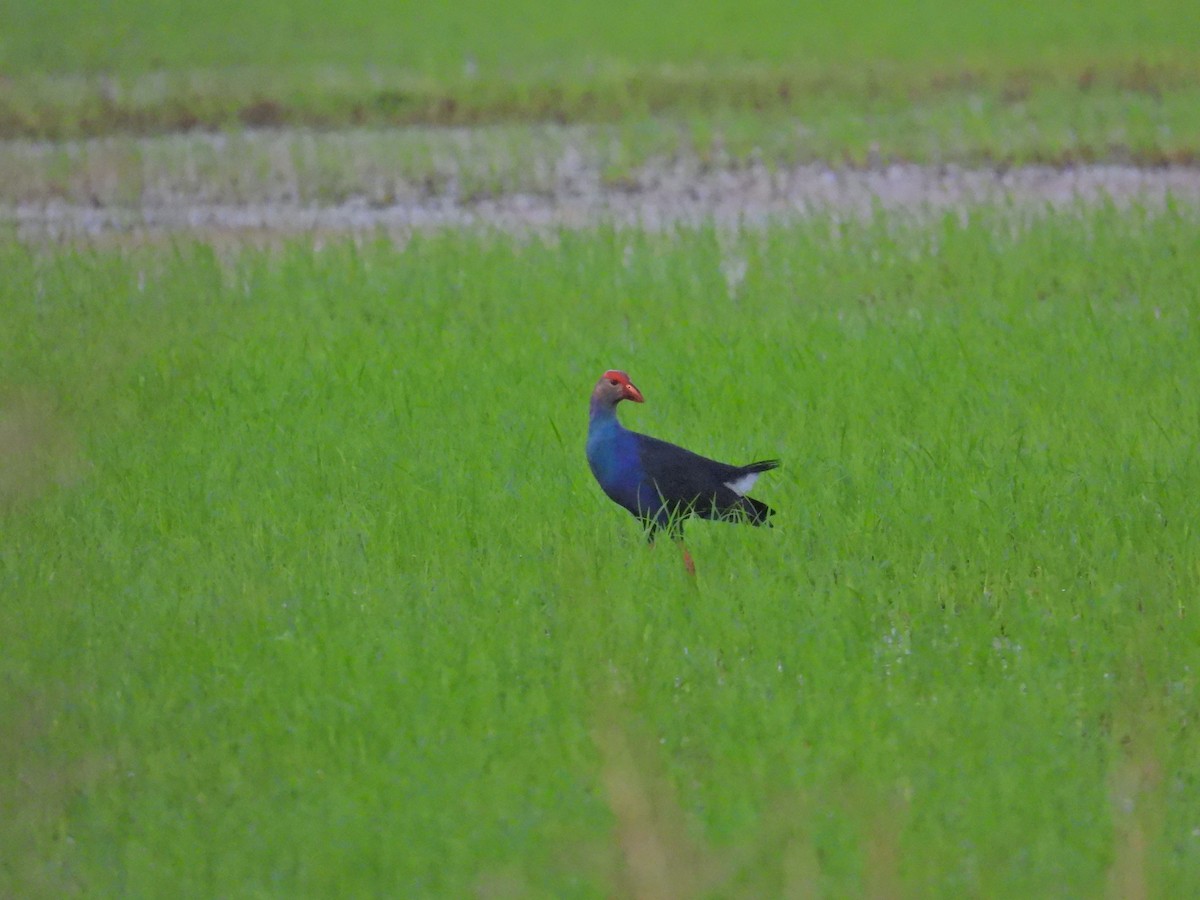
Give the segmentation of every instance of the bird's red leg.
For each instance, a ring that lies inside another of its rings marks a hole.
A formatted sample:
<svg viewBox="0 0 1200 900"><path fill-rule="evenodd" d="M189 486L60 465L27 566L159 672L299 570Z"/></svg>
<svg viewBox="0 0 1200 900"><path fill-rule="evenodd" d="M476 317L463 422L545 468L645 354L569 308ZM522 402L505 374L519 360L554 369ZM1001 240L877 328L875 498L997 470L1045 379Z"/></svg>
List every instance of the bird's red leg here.
<svg viewBox="0 0 1200 900"><path fill-rule="evenodd" d="M678 541L682 552L685 568L688 574L694 577L696 573L695 564L691 555L682 541Z"/></svg>

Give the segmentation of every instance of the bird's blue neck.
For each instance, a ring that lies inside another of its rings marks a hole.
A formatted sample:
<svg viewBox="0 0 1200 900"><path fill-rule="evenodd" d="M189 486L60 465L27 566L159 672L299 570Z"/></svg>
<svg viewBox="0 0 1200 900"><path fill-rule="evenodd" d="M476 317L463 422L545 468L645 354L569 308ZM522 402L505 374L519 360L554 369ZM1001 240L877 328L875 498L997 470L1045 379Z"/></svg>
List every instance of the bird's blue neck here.
<svg viewBox="0 0 1200 900"><path fill-rule="evenodd" d="M622 436L628 433L621 425L616 415L615 406L600 404L593 400L590 409L588 433L588 454L590 459L599 455L611 455L612 450L602 450L603 447L612 447L621 442Z"/></svg>
<svg viewBox="0 0 1200 900"><path fill-rule="evenodd" d="M606 424L610 422L615 424L620 427L616 415L616 404L606 404L593 397L590 403L589 418L589 423L592 425Z"/></svg>

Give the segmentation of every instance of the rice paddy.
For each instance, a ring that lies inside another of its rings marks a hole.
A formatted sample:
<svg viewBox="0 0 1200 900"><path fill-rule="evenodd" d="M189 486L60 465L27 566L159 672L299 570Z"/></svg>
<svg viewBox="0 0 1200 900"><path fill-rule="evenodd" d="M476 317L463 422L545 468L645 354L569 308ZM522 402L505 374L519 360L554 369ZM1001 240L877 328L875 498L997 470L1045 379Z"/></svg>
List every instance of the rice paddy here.
<svg viewBox="0 0 1200 900"><path fill-rule="evenodd" d="M3 303L3 658L4 752L18 778L4 782L5 891L18 894L635 894L729 894L1096 895L1116 883L1159 895L1186 895L1200 880L1196 730L1197 451L1196 228L1179 211L1140 215L1112 210L1015 226L1000 213L928 226L823 221L730 236L713 230L560 233L552 238L465 235L216 253L204 243L144 250L5 249ZM756 492L781 511L772 530L701 524L688 529L700 574L690 581L671 548L647 549L631 519L601 496L582 459L587 395L598 371L617 364L635 374L648 403L622 412L628 425L721 457L783 457Z"/></svg>
<svg viewBox="0 0 1200 900"><path fill-rule="evenodd" d="M349 3L174 4L15 2L0 42L0 896L1185 897L1200 894L1200 627L1200 417L1196 4L860 4L841 9L772 3L560 7ZM588 391L608 367L627 369L647 401L620 411L625 425L724 460L783 459L754 489L778 514L769 530L693 522L686 533L698 574L689 578L674 546L647 547L635 522L601 494L583 459Z"/></svg>

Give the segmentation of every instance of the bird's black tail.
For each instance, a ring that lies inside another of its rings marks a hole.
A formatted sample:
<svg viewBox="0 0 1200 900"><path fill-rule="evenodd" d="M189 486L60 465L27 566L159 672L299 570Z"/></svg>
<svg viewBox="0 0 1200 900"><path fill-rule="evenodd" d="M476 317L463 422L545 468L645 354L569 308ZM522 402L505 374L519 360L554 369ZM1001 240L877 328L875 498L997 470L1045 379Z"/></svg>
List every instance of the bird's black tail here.
<svg viewBox="0 0 1200 900"><path fill-rule="evenodd" d="M780 467L781 463L780 459L768 459L750 463L741 467L741 471L745 474L759 473L775 469Z"/></svg>
<svg viewBox="0 0 1200 900"><path fill-rule="evenodd" d="M737 507L749 523L757 526L770 525L769 517L776 512L765 503L748 496L741 496L738 502ZM750 463L740 468L741 473L746 475L762 473L780 467L781 463L779 459L768 459Z"/></svg>

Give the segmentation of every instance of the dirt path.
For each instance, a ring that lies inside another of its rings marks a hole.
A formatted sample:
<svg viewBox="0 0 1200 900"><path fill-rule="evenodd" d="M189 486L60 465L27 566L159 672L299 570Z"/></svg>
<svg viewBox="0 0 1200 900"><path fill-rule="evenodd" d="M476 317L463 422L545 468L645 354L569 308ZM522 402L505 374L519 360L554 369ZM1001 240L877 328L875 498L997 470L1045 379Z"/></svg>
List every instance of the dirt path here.
<svg viewBox="0 0 1200 900"><path fill-rule="evenodd" d="M1117 206L1162 209L1168 201L1200 211L1200 168L1143 169L1116 165L1099 165L1068 168L1025 167L1006 170L897 165L871 170L835 169L814 164L773 170L759 164L718 170L687 161L645 166L617 185L608 184L585 166L536 193L505 193L484 197L460 197L452 190L416 190L386 205L357 198L327 205L271 200L242 203L206 202L201 191L136 203L0 202L0 229L28 242L211 234L325 235L382 232L398 236L415 232L455 228L495 229L516 232L609 225L621 228L661 229L713 222L723 227L756 227L818 215L859 218L879 209L921 217L966 212L985 205L1002 207L1024 216L1112 203Z"/></svg>

